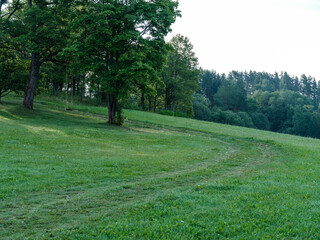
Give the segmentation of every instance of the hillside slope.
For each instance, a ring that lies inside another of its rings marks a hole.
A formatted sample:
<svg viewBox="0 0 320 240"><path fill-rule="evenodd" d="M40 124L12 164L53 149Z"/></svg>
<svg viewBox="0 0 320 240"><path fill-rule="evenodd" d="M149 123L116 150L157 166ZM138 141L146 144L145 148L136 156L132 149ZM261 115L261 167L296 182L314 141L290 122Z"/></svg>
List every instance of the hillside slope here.
<svg viewBox="0 0 320 240"><path fill-rule="evenodd" d="M106 124L105 108L78 106L72 106L73 111L67 111L57 104L36 104L34 111L23 109L17 101L6 101L0 108L0 239L191 239L206 238L210 239L225 238L245 239L278 238L320 238L320 191L319 187L320 155L319 140L267 132L244 128L128 110L124 114L129 118L123 127L117 127Z"/></svg>

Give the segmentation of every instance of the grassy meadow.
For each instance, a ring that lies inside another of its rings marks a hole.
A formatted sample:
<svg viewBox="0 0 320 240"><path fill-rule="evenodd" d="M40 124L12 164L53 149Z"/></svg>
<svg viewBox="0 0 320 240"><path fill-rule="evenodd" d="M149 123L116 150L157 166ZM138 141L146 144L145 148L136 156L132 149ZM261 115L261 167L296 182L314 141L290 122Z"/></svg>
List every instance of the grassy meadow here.
<svg viewBox="0 0 320 240"><path fill-rule="evenodd" d="M22 108L20 99L8 98L0 106L0 239L320 239L320 140L213 123L130 110L125 111L126 121L123 127L112 126L106 123L107 108L76 105L68 106L73 111L66 111L63 103L44 101L36 103L33 111Z"/></svg>

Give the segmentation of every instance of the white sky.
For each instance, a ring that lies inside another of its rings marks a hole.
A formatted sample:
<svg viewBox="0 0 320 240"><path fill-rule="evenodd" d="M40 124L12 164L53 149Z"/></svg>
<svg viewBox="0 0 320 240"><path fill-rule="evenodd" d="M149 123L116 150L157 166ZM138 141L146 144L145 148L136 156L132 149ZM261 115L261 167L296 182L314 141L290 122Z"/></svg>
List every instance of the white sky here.
<svg viewBox="0 0 320 240"><path fill-rule="evenodd" d="M179 0L179 8L182 12L182 18L178 18L172 27L172 34L168 35L168 40L174 34L181 34L188 37L193 45L201 67L205 69L214 70L220 73L227 73L232 70L244 71L245 70L266 71L270 73L286 71L291 75L296 75L300 77L302 73L315 77L320 81L320 0Z"/></svg>

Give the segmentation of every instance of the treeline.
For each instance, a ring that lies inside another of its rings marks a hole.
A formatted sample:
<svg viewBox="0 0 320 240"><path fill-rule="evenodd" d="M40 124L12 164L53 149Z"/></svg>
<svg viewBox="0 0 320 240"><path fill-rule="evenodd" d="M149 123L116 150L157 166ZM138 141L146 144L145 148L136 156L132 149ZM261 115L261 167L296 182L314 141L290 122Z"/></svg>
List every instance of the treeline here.
<svg viewBox="0 0 320 240"><path fill-rule="evenodd" d="M62 94L74 96L81 100L108 106L108 122L118 124L123 124L122 108L132 108L178 116L193 117L197 119L293 134L320 138L320 118L319 113L320 83L310 76L303 75L299 78L291 76L286 73L244 72L233 71L226 75L200 69L191 42L187 37L180 35L174 36L169 43L165 42L165 37L170 31L170 27L180 14L177 1L169 0L99 0L95 1L79 0L26 0L4 1L0 0L0 99L12 91L24 92L23 106L33 109L34 95L44 92L57 96Z"/></svg>
<svg viewBox="0 0 320 240"><path fill-rule="evenodd" d="M286 133L304 136L320 138L320 116L319 112L320 90L320 82L316 82L314 78L309 76L303 75L299 78L290 76L285 72L272 74L264 72L242 72L232 71L227 76L223 74L219 74L214 71L203 70L201 74L199 84L199 89L193 100L194 112L197 119L248 127L274 131L275 132Z"/></svg>

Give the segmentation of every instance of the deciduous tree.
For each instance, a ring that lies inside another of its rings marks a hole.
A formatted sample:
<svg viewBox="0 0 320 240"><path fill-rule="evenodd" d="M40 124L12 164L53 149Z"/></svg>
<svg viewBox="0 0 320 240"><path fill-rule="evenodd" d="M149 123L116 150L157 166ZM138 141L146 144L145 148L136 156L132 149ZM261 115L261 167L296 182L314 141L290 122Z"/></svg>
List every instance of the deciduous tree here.
<svg viewBox="0 0 320 240"><path fill-rule="evenodd" d="M1 20L3 24L2 29L7 36L7 39L10 43L10 45L5 47L23 54L29 58L30 64L29 73L24 96L23 105L28 108L33 109L33 101L39 78L40 66L47 61L55 61L58 54L65 45L68 33L65 28L67 24L66 17L68 13L68 5L72 0L16 0L17 1L8 2L8 9L7 13L2 15Z"/></svg>
<svg viewBox="0 0 320 240"><path fill-rule="evenodd" d="M157 76L156 71L160 69L164 60L164 55L166 51L164 38L170 30L170 27L179 13L177 10L178 3L170 0L100 0L96 1L79 1L80 5L78 8L82 8L87 9L80 15L76 15L72 23L74 29L83 29L69 46L69 51L74 53L85 52L89 58L87 58L85 63L90 73L90 81L95 83L101 86L100 91L107 94L108 104L108 119L109 123L121 123L121 101L127 97L131 89L136 88L144 89L150 87L150 83L157 80ZM86 28L82 28L85 24Z"/></svg>
<svg viewBox="0 0 320 240"><path fill-rule="evenodd" d="M167 61L162 74L163 80L166 86L165 89L165 95L166 109L175 112L177 108L181 111L186 112L189 116L193 116L193 111L192 102L193 96L197 89L198 85L199 77L198 60L193 50L193 46L188 38L184 36L178 34L171 39L170 44L172 48L168 55Z"/></svg>

